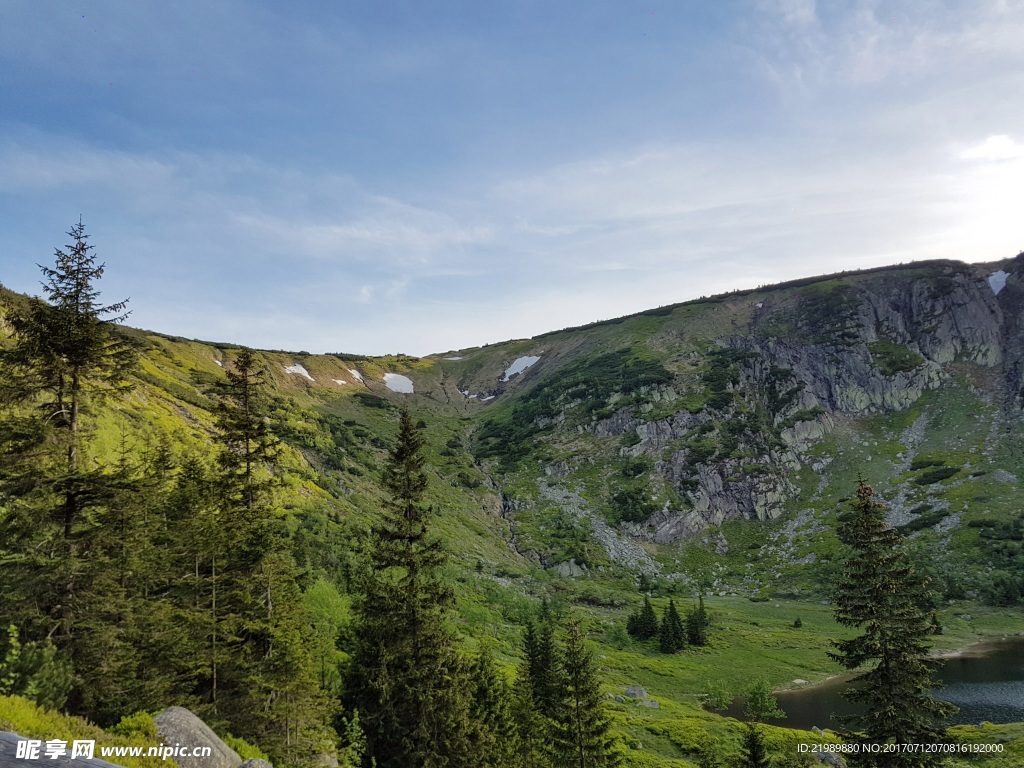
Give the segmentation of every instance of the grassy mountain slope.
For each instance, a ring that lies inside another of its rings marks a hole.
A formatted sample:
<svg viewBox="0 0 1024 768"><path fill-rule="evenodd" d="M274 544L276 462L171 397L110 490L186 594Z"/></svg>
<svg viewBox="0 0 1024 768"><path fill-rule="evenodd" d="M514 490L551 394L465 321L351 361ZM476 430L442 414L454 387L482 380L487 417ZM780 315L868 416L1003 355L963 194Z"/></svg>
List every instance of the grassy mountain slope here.
<svg viewBox="0 0 1024 768"><path fill-rule="evenodd" d="M425 423L436 526L452 554L461 630L470 644L492 635L505 664L515 663L522 625L542 596L582 612L601 654L610 695L640 683L661 706L657 709L612 702L635 765L689 765L710 734L737 751L741 734L736 723L699 709L699 696L711 684L737 692L759 675L778 685L837 673L825 654L828 639L842 636L823 600L839 548L830 525L861 474L889 505L891 521L913 537L943 594L941 647L953 648L981 635L1020 631L1019 583L1024 584L1018 480L1023 477L1020 415L1024 352L1024 258L995 264L928 263L802 281L681 304L574 329L422 358L259 352L274 391L273 427L284 442L277 494L294 533L297 557L309 569L308 604L318 618L343 631L347 620L347 584L364 532L381 499L377 481L401 404ZM124 328L142 352L130 397L97 415L94 463L112 463L126 447L144 451L166 442L177 455L209 456L214 388L237 349ZM659 613L669 598L706 593L715 621L711 646L669 657L628 638L621 627L642 590L652 594ZM415 383L413 395L389 390L384 374L400 374ZM781 729L771 733L778 746L801 737ZM999 271L1009 276L997 294L988 279ZM0 306L23 300L5 291Z"/></svg>

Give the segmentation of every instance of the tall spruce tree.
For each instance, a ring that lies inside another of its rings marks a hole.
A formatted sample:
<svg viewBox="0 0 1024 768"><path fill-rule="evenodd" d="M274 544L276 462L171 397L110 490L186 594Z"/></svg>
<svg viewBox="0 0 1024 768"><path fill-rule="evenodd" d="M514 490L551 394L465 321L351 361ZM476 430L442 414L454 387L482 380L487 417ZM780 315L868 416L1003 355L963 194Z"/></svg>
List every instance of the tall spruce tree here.
<svg viewBox="0 0 1024 768"><path fill-rule="evenodd" d="M0 585L7 597L0 619L17 623L30 642L52 637L59 654L70 656L77 671L67 706L104 722L116 717L135 678L135 654L128 640L130 617L124 584L116 576L118 543L110 534L113 501L125 491L118 474L94 463L89 453L94 407L107 397L125 391L136 353L112 327L127 316L125 301L102 305L96 283L103 276L104 264L98 264L81 221L68 232L74 242L56 251L54 267L42 267L44 299L32 299L7 314L12 337L10 346L0 354L0 479Z"/></svg>
<svg viewBox="0 0 1024 768"><path fill-rule="evenodd" d="M529 686L537 711L546 718L553 719L560 708L564 695L563 659L555 636L556 624L548 603L543 602L539 619L528 623L524 639L525 671L529 681Z"/></svg>
<svg viewBox="0 0 1024 768"><path fill-rule="evenodd" d="M375 760L378 768L436 768L475 765L468 748L470 731L467 675L456 653L454 636L445 624L454 609L454 597L441 572L447 556L438 540L429 531L430 510L423 502L428 483L422 454L423 438L405 410L401 411L398 440L390 458L383 484L390 496L378 521L373 525L370 570L363 595L356 608L355 646L345 677L344 701L349 712L357 709L366 738L366 758Z"/></svg>
<svg viewBox="0 0 1024 768"><path fill-rule="evenodd" d="M560 765L575 768L609 768L619 765L620 759L615 747L615 739L610 732L610 719L605 711L593 653L586 647L584 635L578 621L572 620L566 627L564 645L564 698L555 719L556 752Z"/></svg>
<svg viewBox="0 0 1024 768"><path fill-rule="evenodd" d="M224 665L226 649L222 627L223 618L216 609L216 571L211 567L215 561L224 569L227 548L220 515L218 487L213 472L198 456L185 456L155 512L159 521L153 535L153 549L158 558L155 567L157 575L149 589L149 599L158 603L165 618L164 634L171 627L179 627L181 635L166 654L163 667L178 677L178 701L209 721L217 720L214 686L215 671Z"/></svg>
<svg viewBox="0 0 1024 768"><path fill-rule="evenodd" d="M685 623L687 642L691 645L699 647L707 645L708 641L708 632L711 622L703 600L703 596L700 594L698 605L691 608L687 613L687 617Z"/></svg>
<svg viewBox="0 0 1024 768"><path fill-rule="evenodd" d="M235 732L263 744L274 757L288 764L309 763L331 743L332 735L324 725L328 718L329 705L318 683L312 649L310 620L302 604L295 566L281 513L272 507L272 462L277 441L269 429L264 389L264 371L251 350L241 350L228 372L216 413L218 443L217 520L220 533L206 559L206 586L209 615L209 703L216 716L227 720Z"/></svg>
<svg viewBox="0 0 1024 768"><path fill-rule="evenodd" d="M874 666L856 677L847 696L867 709L864 715L851 720L855 730L847 735L852 742L878 744L936 744L946 739L941 721L957 709L930 696L934 663L928 656L931 630L927 612L923 607L925 586L903 549L903 536L885 523L884 505L875 500L873 490L861 480L851 510L841 516L837 534L849 550L834 597L836 622L864 630L857 638L832 643L837 651L829 655L851 671L873 662ZM912 752L862 752L853 760L857 765L893 768L925 768L942 764L939 754Z"/></svg>
<svg viewBox="0 0 1024 768"><path fill-rule="evenodd" d="M675 653L684 648L686 643L686 636L683 624L675 605L674 600L670 598L669 604L664 612L659 632L659 648L662 653Z"/></svg>

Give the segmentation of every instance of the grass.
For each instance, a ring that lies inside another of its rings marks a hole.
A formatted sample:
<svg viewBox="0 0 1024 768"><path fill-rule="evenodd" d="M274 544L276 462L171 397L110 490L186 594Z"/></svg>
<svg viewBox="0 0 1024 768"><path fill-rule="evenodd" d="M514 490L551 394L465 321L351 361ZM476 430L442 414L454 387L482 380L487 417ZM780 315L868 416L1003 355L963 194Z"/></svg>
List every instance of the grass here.
<svg viewBox="0 0 1024 768"><path fill-rule="evenodd" d="M921 354L905 346L886 339L881 339L867 345L875 364L887 377L891 377L898 373L912 371L924 363L925 359Z"/></svg>

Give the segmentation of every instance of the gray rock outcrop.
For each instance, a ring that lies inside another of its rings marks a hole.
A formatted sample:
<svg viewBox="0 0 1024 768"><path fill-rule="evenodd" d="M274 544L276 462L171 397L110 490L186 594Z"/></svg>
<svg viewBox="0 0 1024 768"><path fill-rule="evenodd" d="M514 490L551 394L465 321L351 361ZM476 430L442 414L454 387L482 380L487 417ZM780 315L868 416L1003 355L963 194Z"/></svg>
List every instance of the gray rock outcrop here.
<svg viewBox="0 0 1024 768"><path fill-rule="evenodd" d="M582 576L586 574L586 568L578 563L573 559L561 562L554 566L553 569L558 575L569 578Z"/></svg>
<svg viewBox="0 0 1024 768"><path fill-rule="evenodd" d="M172 706L157 715L155 720L160 737L166 744L173 745L179 744L191 748L209 746L211 750L211 757L175 757L180 768L239 768L243 761L241 757L218 737L209 726L190 711L182 707Z"/></svg>
<svg viewBox="0 0 1024 768"><path fill-rule="evenodd" d="M645 420L651 403L631 404L596 422L591 428L598 437L636 436L619 450L623 456L652 458L655 470L687 503L658 511L631 535L665 544L696 535L734 519L775 519L796 490L788 478L806 464L822 473L828 461L810 450L836 427L835 419L845 414L858 416L907 409L926 392L941 387L950 377L949 364L966 363L1001 371L1007 399L1018 403L1024 396L1024 286L1018 261L1001 265L1006 282L997 290L989 278L994 265L978 266L941 262L919 272L890 270L849 281L794 291L771 303L760 303L745 332L718 339L717 343L736 352L728 391L742 393L746 406L767 410L775 438L764 441L764 425L745 424L742 409L703 407ZM729 426L732 450L708 457L697 450L701 439L723 446L722 425ZM648 401L658 400L660 413L680 396L666 388L649 394Z"/></svg>

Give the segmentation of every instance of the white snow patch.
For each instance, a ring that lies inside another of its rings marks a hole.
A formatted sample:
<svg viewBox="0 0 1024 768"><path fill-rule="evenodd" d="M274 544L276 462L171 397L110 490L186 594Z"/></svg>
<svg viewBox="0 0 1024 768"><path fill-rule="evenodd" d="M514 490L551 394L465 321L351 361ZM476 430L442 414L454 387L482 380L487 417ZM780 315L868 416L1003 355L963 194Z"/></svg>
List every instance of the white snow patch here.
<svg viewBox="0 0 1024 768"><path fill-rule="evenodd" d="M497 396L495 395L491 395L481 398L480 398L482 402L484 401L488 401L493 399Z"/></svg>
<svg viewBox="0 0 1024 768"><path fill-rule="evenodd" d="M338 384L339 385L347 385L347 383L345 380L337 379L333 379L334 383Z"/></svg>
<svg viewBox="0 0 1024 768"><path fill-rule="evenodd" d="M356 370L354 369L349 369L349 371L357 380L362 381L363 381L362 375Z"/></svg>
<svg viewBox="0 0 1024 768"><path fill-rule="evenodd" d="M214 358L215 365L216 363L219 367L223 368L223 362L219 360L215 359Z"/></svg>
<svg viewBox="0 0 1024 768"><path fill-rule="evenodd" d="M286 366L284 369L286 373L304 376L311 381L316 381L301 364L297 363L291 366Z"/></svg>
<svg viewBox="0 0 1024 768"><path fill-rule="evenodd" d="M1009 275L1007 272L1000 270L991 274L988 279L989 284L994 294L998 295L1005 286Z"/></svg>
<svg viewBox="0 0 1024 768"><path fill-rule="evenodd" d="M757 309L759 309L763 308L764 304L763 302L760 302L755 305Z"/></svg>
<svg viewBox="0 0 1024 768"><path fill-rule="evenodd" d="M453 356L451 357L447 357L443 358L443 360L450 361L460 361L464 359L463 357L459 356Z"/></svg>
<svg viewBox="0 0 1024 768"><path fill-rule="evenodd" d="M391 373L384 373L385 386L391 391L401 393L414 393L414 388L413 382L407 377L403 375Z"/></svg>
<svg viewBox="0 0 1024 768"><path fill-rule="evenodd" d="M513 375L520 374L528 368L540 360L540 356L524 356L515 360L510 367L506 369L502 382L508 382Z"/></svg>

